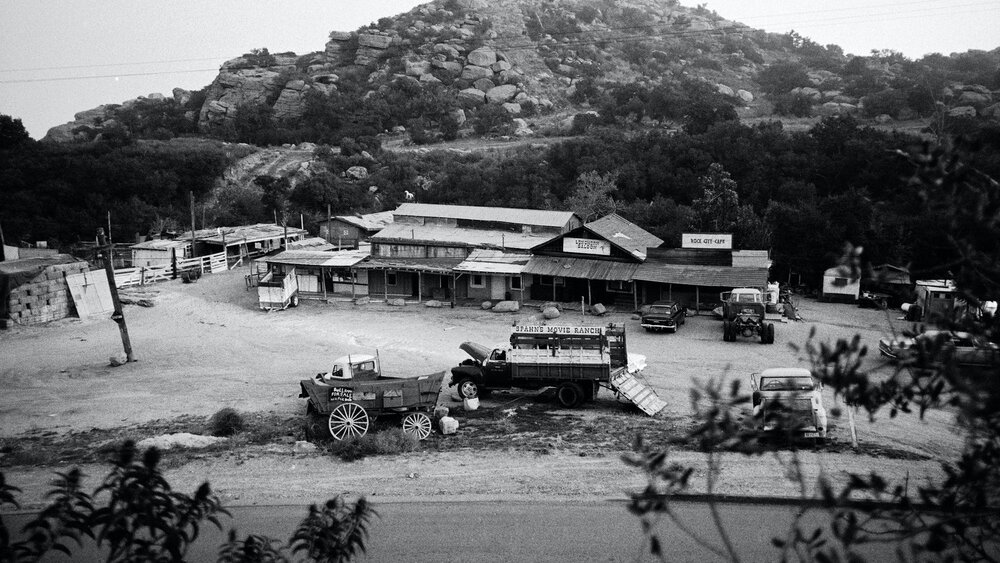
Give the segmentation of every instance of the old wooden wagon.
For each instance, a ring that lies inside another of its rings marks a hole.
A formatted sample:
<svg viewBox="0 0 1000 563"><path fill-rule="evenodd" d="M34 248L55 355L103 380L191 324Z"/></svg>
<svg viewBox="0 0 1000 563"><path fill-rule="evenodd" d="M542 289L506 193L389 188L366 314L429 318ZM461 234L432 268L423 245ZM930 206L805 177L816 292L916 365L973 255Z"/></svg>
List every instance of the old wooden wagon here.
<svg viewBox="0 0 1000 563"><path fill-rule="evenodd" d="M403 431L423 440L430 435L432 428L430 415L436 406L445 371L427 375L399 378L382 376L378 357L370 355L351 355L337 359L330 371L300 381L300 398L308 398L307 413L325 417L330 434L334 439L341 440L364 436L377 418L384 415L400 416Z"/></svg>

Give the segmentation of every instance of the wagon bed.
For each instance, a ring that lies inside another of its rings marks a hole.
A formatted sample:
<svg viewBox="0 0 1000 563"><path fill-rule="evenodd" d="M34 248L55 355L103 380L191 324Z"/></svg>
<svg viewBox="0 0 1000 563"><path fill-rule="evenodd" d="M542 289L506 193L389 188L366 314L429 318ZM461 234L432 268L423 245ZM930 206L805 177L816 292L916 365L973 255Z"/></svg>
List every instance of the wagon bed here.
<svg viewBox="0 0 1000 563"><path fill-rule="evenodd" d="M430 434L431 426L430 418L427 414L435 408L445 373L442 371L427 375L405 378L343 379L323 379L321 375L300 381L301 392L299 396L308 399L308 412L328 417L328 425L332 436L337 440L363 436L367 431L372 419L385 414L403 414L403 429L423 440Z"/></svg>

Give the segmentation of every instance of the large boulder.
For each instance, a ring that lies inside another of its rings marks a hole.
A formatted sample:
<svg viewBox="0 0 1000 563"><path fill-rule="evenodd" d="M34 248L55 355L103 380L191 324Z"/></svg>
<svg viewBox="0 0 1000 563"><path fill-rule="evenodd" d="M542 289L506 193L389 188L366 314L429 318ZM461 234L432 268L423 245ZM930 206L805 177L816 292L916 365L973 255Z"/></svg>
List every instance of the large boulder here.
<svg viewBox="0 0 1000 563"><path fill-rule="evenodd" d="M405 74L409 76L421 77L431 71L431 65L430 61L423 59L409 59L404 62Z"/></svg>
<svg viewBox="0 0 1000 563"><path fill-rule="evenodd" d="M362 180L368 178L368 171L365 167L361 166L352 166L344 173L347 178L354 180Z"/></svg>
<svg viewBox="0 0 1000 563"><path fill-rule="evenodd" d="M392 37L384 34L368 33L363 33L358 35L358 43L360 47L365 47L383 50L388 48L392 42Z"/></svg>
<svg viewBox="0 0 1000 563"><path fill-rule="evenodd" d="M387 302L388 305L400 307L405 306L405 300L402 298L392 298L394 299L389 299Z"/></svg>
<svg viewBox="0 0 1000 563"><path fill-rule="evenodd" d="M473 82L483 78L492 79L494 74L490 68L486 68L473 65L466 65L462 71L461 78Z"/></svg>
<svg viewBox="0 0 1000 563"><path fill-rule="evenodd" d="M475 88L467 88L459 92L457 96L459 100L476 104L481 104L485 102L485 92Z"/></svg>
<svg viewBox="0 0 1000 563"><path fill-rule="evenodd" d="M977 113L975 107L971 106L960 106L949 109L948 114L950 117L971 118L975 118Z"/></svg>
<svg viewBox="0 0 1000 563"><path fill-rule="evenodd" d="M492 307L492 311L497 312L516 312L520 310L520 306L519 302L512 300L508 301L500 301Z"/></svg>
<svg viewBox="0 0 1000 563"><path fill-rule="evenodd" d="M752 102L754 99L753 93L743 89L741 89L736 92L737 95L743 102L748 103Z"/></svg>
<svg viewBox="0 0 1000 563"><path fill-rule="evenodd" d="M469 64L481 67L488 67L497 62L497 55L493 47L483 46L469 53L466 60Z"/></svg>
<svg viewBox="0 0 1000 563"><path fill-rule="evenodd" d="M504 103L512 100L517 93L518 89L515 85L505 84L504 85L496 86L485 92L487 101L493 103Z"/></svg>
<svg viewBox="0 0 1000 563"><path fill-rule="evenodd" d="M545 319L553 319L558 318L561 314L559 310L555 307L548 307L542 310L542 314Z"/></svg>

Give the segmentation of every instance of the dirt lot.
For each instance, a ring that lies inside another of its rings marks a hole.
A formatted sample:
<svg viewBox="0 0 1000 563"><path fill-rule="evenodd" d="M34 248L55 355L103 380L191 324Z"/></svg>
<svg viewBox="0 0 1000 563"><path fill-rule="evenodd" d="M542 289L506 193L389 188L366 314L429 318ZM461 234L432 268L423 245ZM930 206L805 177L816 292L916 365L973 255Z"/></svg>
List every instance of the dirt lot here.
<svg viewBox="0 0 1000 563"><path fill-rule="evenodd" d="M210 415L227 405L266 422L275 430L266 443L235 440L202 451L192 450L166 456L172 484L189 491L206 478L231 504L312 502L339 492L387 497L619 497L643 485L643 477L619 461L637 434L671 449L676 460L703 466L703 455L675 442L691 423L689 389L695 381L718 377L748 382L748 374L768 367L796 365L801 359L788 343L803 344L814 326L819 340L860 335L873 351L868 361L878 367L877 338L905 326L895 313L803 300L798 303L802 321L778 324L774 346L750 340L723 343L720 321L708 316L689 317L678 334L647 334L628 311L613 311L601 319L566 310L559 324L627 323L629 351L647 356L646 379L669 406L655 418L647 417L602 389L599 400L578 410L563 410L545 393L496 393L476 411L467 413L445 393L443 399L461 424L457 436L432 435L417 452L345 462L322 451L302 452L293 444L305 437L304 401L298 398L298 380L325 369L336 356L378 350L386 374L423 374L447 369L465 358L457 346L466 340L499 345L508 338L511 325L538 312L534 309L505 315L468 307L432 309L414 304L399 309L380 304L303 301L298 308L269 313L257 310L255 293L245 290L243 268L184 284L177 280L149 287L144 294L154 307L127 306L125 313L137 362L113 369L108 358L122 349L117 325L107 319L67 319L39 327L18 327L0 332L0 445L0 464L9 481L25 490L20 498L28 505L38 501L56 469L80 464L94 480L106 470L96 463L123 437L142 439L173 432L199 432ZM861 451L852 452L846 420L833 419L829 443L800 453L808 474L845 478L848 472L876 472L917 481L940 472L940 461L954 459L962 440L949 414L935 411L922 421L908 415L869 422L863 414L857 416ZM725 494L796 495L797 491L782 479L782 464L793 455L787 450L752 458L726 453L726 468L716 491ZM824 396L828 409L836 404L829 390ZM704 490L703 471L693 485Z"/></svg>

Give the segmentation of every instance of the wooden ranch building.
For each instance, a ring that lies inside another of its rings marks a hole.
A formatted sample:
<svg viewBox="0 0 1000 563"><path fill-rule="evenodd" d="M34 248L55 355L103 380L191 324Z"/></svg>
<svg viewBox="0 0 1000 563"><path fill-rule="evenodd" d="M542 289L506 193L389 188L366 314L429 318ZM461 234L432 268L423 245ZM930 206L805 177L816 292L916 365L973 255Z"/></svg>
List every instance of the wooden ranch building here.
<svg viewBox="0 0 1000 563"><path fill-rule="evenodd" d="M616 214L611 214L531 248L532 257L523 269L523 275L531 276L530 295L532 300L550 300L563 302L584 300L589 304L631 303L637 307L638 298L633 280L637 268L645 261L648 248L662 245L662 240Z"/></svg>
<svg viewBox="0 0 1000 563"><path fill-rule="evenodd" d="M527 253L539 244L579 227L583 222L572 212L468 206L405 203L393 213L393 223L371 238L371 259L358 266L369 270L369 294L374 298L434 299L450 301L475 299L485 291L485 281L469 272L455 269L477 249L490 249L512 254ZM511 281L513 274L493 272L492 276L503 276L506 285L504 296L521 281ZM494 280L489 285L492 296Z"/></svg>

